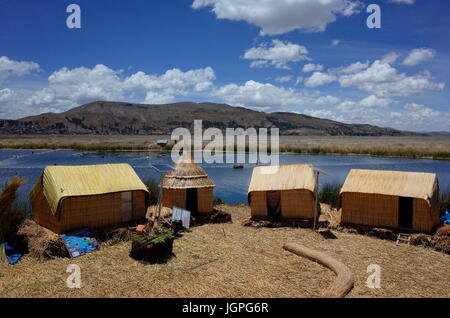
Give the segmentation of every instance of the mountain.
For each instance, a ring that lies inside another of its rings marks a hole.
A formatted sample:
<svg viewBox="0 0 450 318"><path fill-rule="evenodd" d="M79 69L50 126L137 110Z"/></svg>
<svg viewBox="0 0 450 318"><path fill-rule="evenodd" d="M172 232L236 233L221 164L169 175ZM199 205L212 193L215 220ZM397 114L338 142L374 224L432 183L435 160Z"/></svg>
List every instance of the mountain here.
<svg viewBox="0 0 450 318"><path fill-rule="evenodd" d="M236 107L225 104L184 102L160 105L151 105L97 101L77 107L62 113L46 113L15 120L0 120L0 132L14 134L171 134L172 130L178 127L192 128L195 119L203 119L203 129L214 127L221 129L240 127L244 128L279 127L281 135L344 135L377 136L384 135L397 136L418 134L364 124L347 124L326 119L322 119L300 114L286 112L264 113L241 107Z"/></svg>
<svg viewBox="0 0 450 318"><path fill-rule="evenodd" d="M425 134L437 137L450 137L450 131L434 131L430 132L426 132Z"/></svg>

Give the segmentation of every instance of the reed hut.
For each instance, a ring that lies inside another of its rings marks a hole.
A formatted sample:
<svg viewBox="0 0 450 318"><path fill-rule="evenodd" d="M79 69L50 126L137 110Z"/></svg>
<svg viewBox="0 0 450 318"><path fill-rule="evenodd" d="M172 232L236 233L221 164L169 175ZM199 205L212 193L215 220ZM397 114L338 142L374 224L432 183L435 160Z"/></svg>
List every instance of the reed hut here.
<svg viewBox="0 0 450 318"><path fill-rule="evenodd" d="M342 209L341 223L345 223L411 230L419 232L431 232L434 227L439 224L439 209L438 205L439 195L438 177L433 173L426 173L352 169L348 175L341 189L338 199L338 208Z"/></svg>
<svg viewBox="0 0 450 318"><path fill-rule="evenodd" d="M174 164L174 170L167 173L162 182L162 202L165 207L173 208L175 206L191 211L192 214L201 213L208 213L213 211L213 190L215 185L202 168L192 160L189 156L184 155Z"/></svg>
<svg viewBox="0 0 450 318"><path fill-rule="evenodd" d="M30 198L35 222L59 234L73 230L87 227L94 228L111 226L144 218L146 214L148 199L148 190L129 164L107 164L103 165L65 166L46 166L30 194Z"/></svg>
<svg viewBox="0 0 450 318"><path fill-rule="evenodd" d="M301 164L293 165L263 166L254 168L248 191L248 200L250 207L252 216L313 219L317 212L317 204L316 200L317 192L317 172L313 169L311 165Z"/></svg>

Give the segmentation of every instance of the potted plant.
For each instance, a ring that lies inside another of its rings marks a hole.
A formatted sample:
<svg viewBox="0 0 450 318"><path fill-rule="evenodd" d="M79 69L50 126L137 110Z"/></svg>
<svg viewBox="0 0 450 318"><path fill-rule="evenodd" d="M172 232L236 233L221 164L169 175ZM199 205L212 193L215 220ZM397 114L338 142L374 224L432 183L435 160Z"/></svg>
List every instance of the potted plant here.
<svg viewBox="0 0 450 318"><path fill-rule="evenodd" d="M130 255L133 259L142 260L149 262L156 262L166 257L170 257L172 255L173 247L174 234L172 229L168 228L160 227L162 228L154 228L151 230L142 234L135 233L131 234L131 239L132 243Z"/></svg>

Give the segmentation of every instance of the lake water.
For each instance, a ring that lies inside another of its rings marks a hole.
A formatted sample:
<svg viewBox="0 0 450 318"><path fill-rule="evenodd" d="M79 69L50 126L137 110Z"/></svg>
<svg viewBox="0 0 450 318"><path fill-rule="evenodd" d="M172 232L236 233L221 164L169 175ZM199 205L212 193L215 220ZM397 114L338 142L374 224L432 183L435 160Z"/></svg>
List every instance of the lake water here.
<svg viewBox="0 0 450 318"><path fill-rule="evenodd" d="M139 176L144 180L148 178L159 179L159 173L150 166L154 163L163 164L172 164L170 155L154 154L139 152L101 153L97 152L59 151L0 150L0 183L4 184L9 178L16 176L22 176L26 178L26 183L19 189L19 200L27 202L29 192L39 176L43 168L48 165L72 165L118 163L128 163L133 166ZM351 168L364 169L394 170L437 173L441 189L448 189L450 185L450 162L419 159L406 159L352 156L294 155L284 153L280 158L280 164L310 163L327 172L330 176L320 175L320 184L337 182L342 184ZM247 165L242 169L233 169L231 165L216 165L200 164L216 184L215 196L222 198L226 202L232 204L246 202L247 198L247 189L250 181L253 165Z"/></svg>

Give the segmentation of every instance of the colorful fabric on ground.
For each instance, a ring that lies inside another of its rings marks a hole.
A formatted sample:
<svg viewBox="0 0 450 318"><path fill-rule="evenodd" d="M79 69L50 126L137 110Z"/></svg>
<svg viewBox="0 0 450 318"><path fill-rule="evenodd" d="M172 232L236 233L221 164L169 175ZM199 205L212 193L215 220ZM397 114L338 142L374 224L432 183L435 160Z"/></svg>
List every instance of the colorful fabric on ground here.
<svg viewBox="0 0 450 318"><path fill-rule="evenodd" d="M66 247L69 253L72 258L78 257L95 251L100 249L100 246L97 241L93 238L88 237L68 236L63 236L63 240Z"/></svg>

